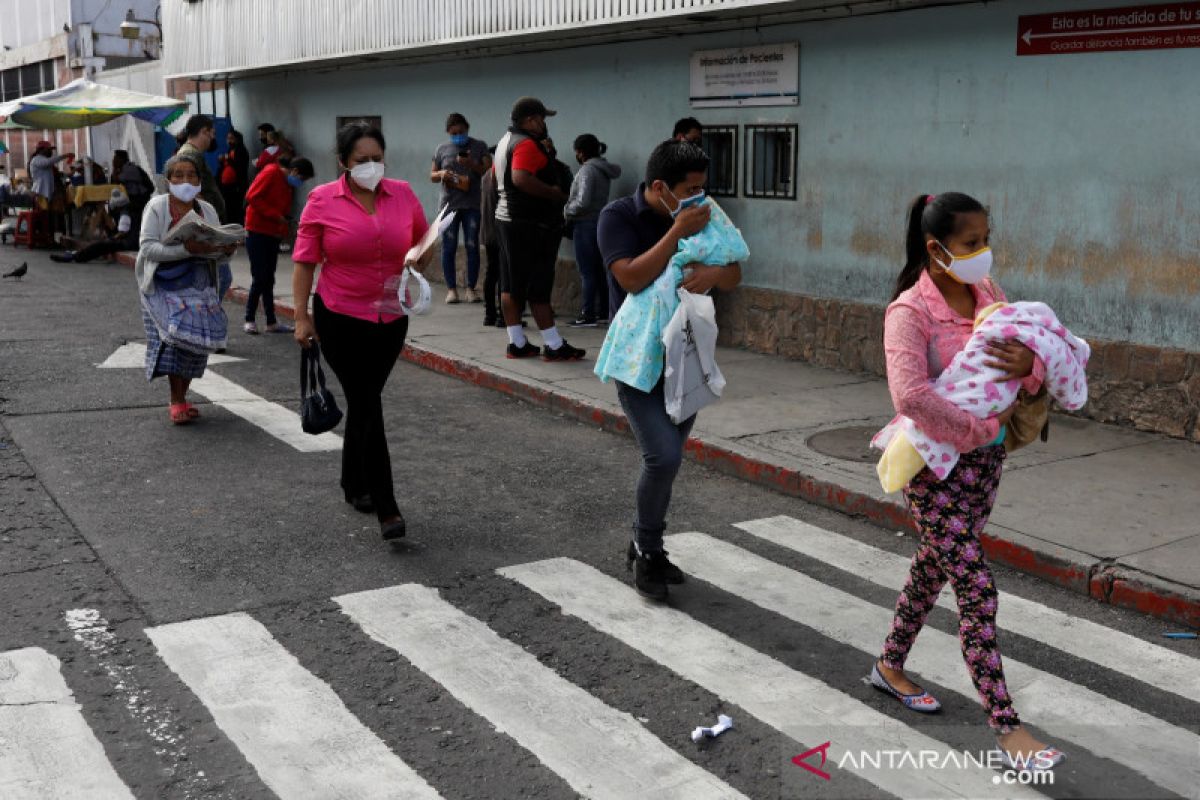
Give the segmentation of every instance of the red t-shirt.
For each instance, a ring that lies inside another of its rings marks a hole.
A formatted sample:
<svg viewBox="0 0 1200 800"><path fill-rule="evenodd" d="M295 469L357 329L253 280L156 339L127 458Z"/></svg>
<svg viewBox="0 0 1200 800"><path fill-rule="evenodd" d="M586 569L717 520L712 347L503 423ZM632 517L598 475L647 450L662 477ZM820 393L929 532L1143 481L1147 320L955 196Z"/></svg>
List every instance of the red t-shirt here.
<svg viewBox="0 0 1200 800"><path fill-rule="evenodd" d="M515 147L512 154L511 165L513 170L522 170L534 174L545 168L550 160L533 139L525 139Z"/></svg>

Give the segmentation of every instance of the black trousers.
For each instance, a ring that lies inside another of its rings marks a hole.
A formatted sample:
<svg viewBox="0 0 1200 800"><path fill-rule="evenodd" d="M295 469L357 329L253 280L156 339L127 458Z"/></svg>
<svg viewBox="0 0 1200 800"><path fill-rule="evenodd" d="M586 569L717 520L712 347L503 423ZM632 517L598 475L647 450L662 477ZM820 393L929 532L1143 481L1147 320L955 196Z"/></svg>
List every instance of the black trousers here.
<svg viewBox="0 0 1200 800"><path fill-rule="evenodd" d="M263 307L267 324L271 325L277 322L273 291L274 287L281 239L254 232L248 232L245 242L245 249L250 262L252 279L244 318L248 322L254 322L260 300Z"/></svg>
<svg viewBox="0 0 1200 800"><path fill-rule="evenodd" d="M102 240L91 243L76 251L73 258L75 263L84 263L131 248L123 238L119 240Z"/></svg>
<svg viewBox="0 0 1200 800"><path fill-rule="evenodd" d="M391 463L384 428L381 393L403 347L408 326L407 316L389 323L372 322L330 311L318 295L314 297L313 319L324 357L341 384L347 405L342 463L341 485L347 500L369 494L380 521L400 514L394 493Z"/></svg>
<svg viewBox="0 0 1200 800"><path fill-rule="evenodd" d="M485 244L487 262L483 288L484 292L485 318L495 318L501 316L499 305L498 290L501 271L500 259L501 255L499 246L494 244Z"/></svg>

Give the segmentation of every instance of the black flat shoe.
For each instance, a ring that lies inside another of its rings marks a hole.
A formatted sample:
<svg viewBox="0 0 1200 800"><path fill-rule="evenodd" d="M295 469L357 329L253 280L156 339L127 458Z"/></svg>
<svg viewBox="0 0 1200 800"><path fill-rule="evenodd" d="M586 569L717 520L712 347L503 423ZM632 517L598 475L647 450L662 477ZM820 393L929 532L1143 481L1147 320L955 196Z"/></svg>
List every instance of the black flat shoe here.
<svg viewBox="0 0 1200 800"><path fill-rule="evenodd" d="M395 519L387 522L381 522L381 535L384 540L392 540L401 538L406 535L406 524L403 516L399 516Z"/></svg>

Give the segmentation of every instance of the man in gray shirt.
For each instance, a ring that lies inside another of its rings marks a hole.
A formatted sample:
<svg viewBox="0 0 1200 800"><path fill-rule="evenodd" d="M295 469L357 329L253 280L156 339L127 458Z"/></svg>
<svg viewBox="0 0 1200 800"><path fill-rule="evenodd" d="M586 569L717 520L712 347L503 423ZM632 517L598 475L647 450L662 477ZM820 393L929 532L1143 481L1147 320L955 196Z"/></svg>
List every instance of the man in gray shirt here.
<svg viewBox="0 0 1200 800"><path fill-rule="evenodd" d="M463 114L453 113L447 117L446 130L451 138L436 149L430 179L441 184L440 208L445 208L454 216L442 235L442 269L448 289L446 303L457 303L461 301L457 289L456 257L461 225L467 257L467 286L465 294L467 302L482 302L476 290L480 268L479 237L481 198L480 184L482 175L492 165L486 143L468 136L469 125Z"/></svg>

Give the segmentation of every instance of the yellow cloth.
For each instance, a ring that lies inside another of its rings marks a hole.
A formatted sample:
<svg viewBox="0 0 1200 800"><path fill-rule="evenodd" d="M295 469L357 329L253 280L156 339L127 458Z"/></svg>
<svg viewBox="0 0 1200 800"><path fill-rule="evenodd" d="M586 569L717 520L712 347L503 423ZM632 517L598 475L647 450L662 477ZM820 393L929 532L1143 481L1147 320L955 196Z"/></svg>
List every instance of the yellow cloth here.
<svg viewBox="0 0 1200 800"><path fill-rule="evenodd" d="M890 493L898 491L908 484L926 465L923 459L904 434L900 432L892 438L877 464L876 471L885 492ZM990 315L1006 304L998 301L986 307L978 313L974 323L975 329Z"/></svg>
<svg viewBox="0 0 1200 800"><path fill-rule="evenodd" d="M81 185L73 187L74 193L72 200L76 207L81 208L88 202L109 202L114 189L118 189L121 193L125 194L124 188L118 184L104 184L100 185Z"/></svg>

